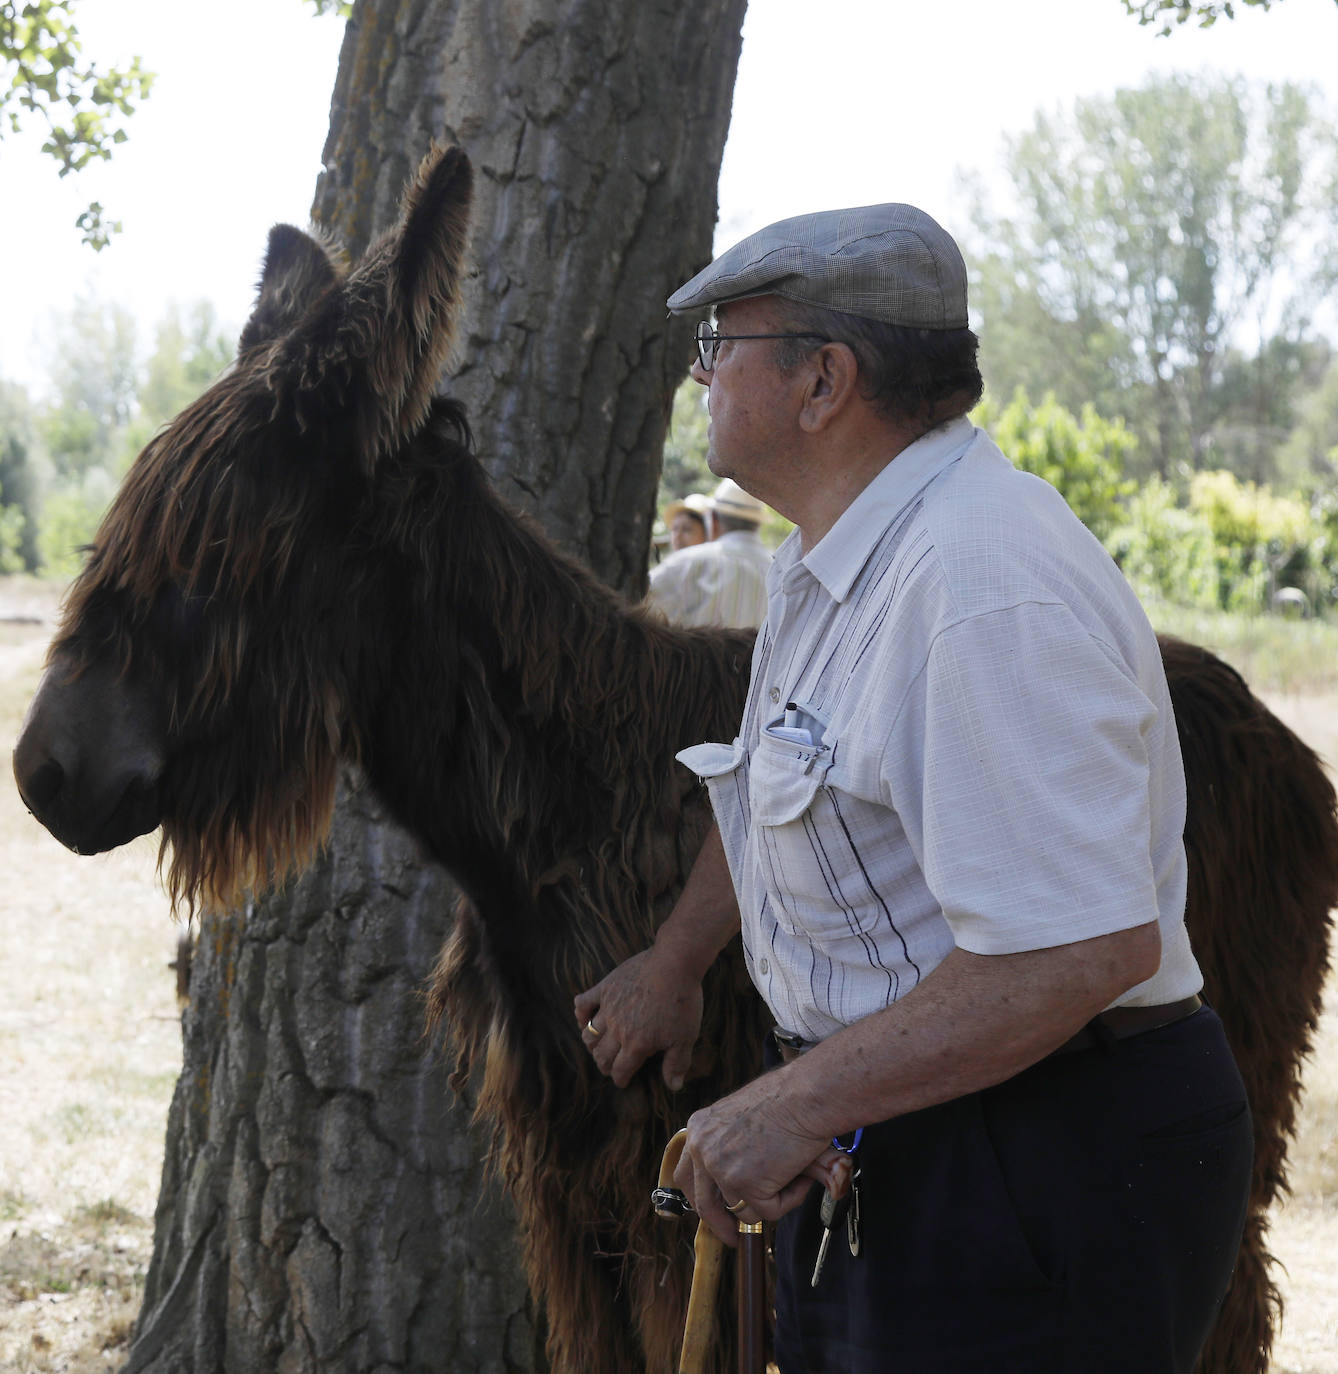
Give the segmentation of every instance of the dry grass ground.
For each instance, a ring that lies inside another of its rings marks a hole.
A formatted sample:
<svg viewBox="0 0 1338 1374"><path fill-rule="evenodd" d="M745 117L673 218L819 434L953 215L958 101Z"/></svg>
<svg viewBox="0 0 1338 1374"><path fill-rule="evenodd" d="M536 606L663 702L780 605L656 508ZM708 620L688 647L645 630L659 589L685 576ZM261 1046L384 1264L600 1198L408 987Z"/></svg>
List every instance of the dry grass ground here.
<svg viewBox="0 0 1338 1374"><path fill-rule="evenodd" d="M174 976L169 969L177 935L154 879L155 847L147 839L113 855L83 860L66 853L25 814L11 784L0 779L0 872L5 874L0 925L0 1369L13 1374L99 1374L119 1368L142 1290L161 1164L163 1125L180 1055ZM1338 1374L1338 988L1336 983L1308 1081L1300 1138L1293 1154L1293 1197L1275 1217L1274 1248L1283 1265L1289 1307L1275 1362L1276 1374ZM0 744L7 759L27 700L36 684L55 599L49 587L0 579ZM1329 760L1338 761L1338 695L1278 697L1270 703Z"/></svg>
<svg viewBox="0 0 1338 1374"><path fill-rule="evenodd" d="M173 972L176 932L154 880L156 849L147 838L113 855L82 860L60 848L25 813L6 772L0 787L0 873L4 873L0 935L0 1366L6 1372L67 1371L88 1374L116 1368L138 1306L151 1245L151 1226L161 1167L166 1109L180 1063L180 1034ZM49 588L9 583L0 592L0 617L35 616L37 624L0 619L0 741L6 761L40 670L54 598Z"/></svg>

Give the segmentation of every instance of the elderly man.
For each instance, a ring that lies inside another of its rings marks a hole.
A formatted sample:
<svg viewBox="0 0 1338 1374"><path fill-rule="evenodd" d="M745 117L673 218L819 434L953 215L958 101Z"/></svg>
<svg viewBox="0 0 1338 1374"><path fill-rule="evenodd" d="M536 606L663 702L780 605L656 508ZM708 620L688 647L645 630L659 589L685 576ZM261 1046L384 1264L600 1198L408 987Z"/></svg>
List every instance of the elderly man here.
<svg viewBox="0 0 1338 1374"><path fill-rule="evenodd" d="M1143 612L1109 557L1046 483L1018 471L966 417L981 391L960 252L940 226L913 206L883 205L801 217L769 227L728 251L669 299L673 311L715 312L699 329L694 378L710 390L710 465L792 520L797 528L777 553L743 721L735 741L700 745L679 756L707 782L718 823L656 943L575 1001L595 1063L621 1085L656 1051L670 1086L682 1081L699 1028L701 973L740 925L750 973L777 1020L772 1071L691 1118L679 1179L700 1214L728 1241L738 1218L777 1220L777 1353L781 1371L1075 1374L1190 1371L1226 1287L1243 1223L1252 1141L1244 1090L1185 935L1184 775L1158 647ZM819 1260L823 1187L848 1197Z"/></svg>
<svg viewBox="0 0 1338 1374"><path fill-rule="evenodd" d="M766 580L772 556L758 533L766 508L728 477L719 483L705 507L707 537L704 543L676 550L651 571L647 602L678 624L757 628L765 617L767 604Z"/></svg>

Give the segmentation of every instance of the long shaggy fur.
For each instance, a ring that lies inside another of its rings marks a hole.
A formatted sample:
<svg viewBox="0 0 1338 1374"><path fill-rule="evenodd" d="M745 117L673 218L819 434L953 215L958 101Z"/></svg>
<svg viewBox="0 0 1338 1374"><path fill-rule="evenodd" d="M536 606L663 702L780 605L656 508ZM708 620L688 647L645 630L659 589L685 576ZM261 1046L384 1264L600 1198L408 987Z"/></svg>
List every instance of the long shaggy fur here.
<svg viewBox="0 0 1338 1374"><path fill-rule="evenodd" d="M1199 647L1163 637L1162 646L1185 763L1188 794L1186 845L1189 862L1187 925L1206 983L1205 994L1221 1016L1247 1086L1255 1121L1255 1154L1246 1231L1232 1286L1200 1365L1204 1371L1266 1371L1282 1301L1271 1274L1266 1234L1269 1207L1286 1189L1286 1148L1294 1133L1303 1069L1317 1027L1328 966L1329 911L1338 903L1338 827L1333 789L1316 755L1255 698L1237 672Z"/></svg>
<svg viewBox="0 0 1338 1374"><path fill-rule="evenodd" d="M647 1202L665 1140L689 1113L757 1072L762 1013L733 951L710 972L699 1053L685 1088L672 1098L652 1070L621 1093L595 1072L571 1018L572 996L648 943L673 902L709 821L703 793L672 758L681 746L735 732L752 646L740 633L674 630L626 604L499 503L472 454L459 408L429 394L449 343L468 203L469 164L454 149L428 158L397 227L348 275L325 246L276 230L239 365L147 447L114 504L70 602L58 649L71 663L115 662L127 684L154 684L165 724L164 843L175 898L213 901L304 861L327 827L338 760L353 757L393 812L455 876L464 894L429 995L431 1019L445 1024L521 1220L529 1281L547 1309L552 1366L565 1374L669 1373L675 1366L692 1254L684 1231L654 1219ZM1334 796L1314 756L1254 700L1235 673L1201 651L1169 643L1165 648L1190 781L1191 926L1213 998L1227 1025L1254 1098L1258 1153L1246 1250L1206 1370L1250 1374L1264 1370L1276 1306L1263 1245L1264 1210L1279 1190L1326 959L1328 910L1337 892Z"/></svg>

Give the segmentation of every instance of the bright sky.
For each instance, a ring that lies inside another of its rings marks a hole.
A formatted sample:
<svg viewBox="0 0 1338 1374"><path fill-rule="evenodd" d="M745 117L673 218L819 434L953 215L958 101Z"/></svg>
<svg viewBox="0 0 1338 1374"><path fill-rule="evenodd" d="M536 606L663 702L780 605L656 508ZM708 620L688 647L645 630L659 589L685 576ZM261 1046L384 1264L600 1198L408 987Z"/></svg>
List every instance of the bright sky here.
<svg viewBox="0 0 1338 1374"><path fill-rule="evenodd" d="M1189 25L1164 40L1126 15L1117 0L759 0L749 10L721 187L719 247L776 218L818 208L895 199L918 203L954 230L964 229L956 169L990 170L1003 134L1027 128L1035 111L1140 82L1152 71L1206 69L1264 79L1313 81L1338 108L1338 5L1332 0L1279 0L1268 14L1238 6L1238 17L1204 32ZM60 181L35 136L0 140L0 259L7 269L0 297L0 376L40 390L51 311L68 311L83 294L126 305L140 320L144 345L167 305L208 298L231 329L247 315L267 230L278 219L305 224L318 176L342 28L340 21L318 18L299 0L83 0L75 13L90 54L104 65L138 54L159 75L152 96L128 123L130 137L106 166ZM126 228L100 256L81 245L72 221L95 198Z"/></svg>

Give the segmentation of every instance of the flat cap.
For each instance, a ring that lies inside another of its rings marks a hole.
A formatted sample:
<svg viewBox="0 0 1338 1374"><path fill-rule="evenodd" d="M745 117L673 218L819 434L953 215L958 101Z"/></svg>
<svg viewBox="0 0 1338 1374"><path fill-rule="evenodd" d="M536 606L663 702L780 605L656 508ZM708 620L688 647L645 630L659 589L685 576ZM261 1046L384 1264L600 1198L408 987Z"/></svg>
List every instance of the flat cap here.
<svg viewBox="0 0 1338 1374"><path fill-rule="evenodd" d="M770 294L900 326L934 329L955 329L968 327L966 267L955 241L935 220L915 207L900 202L798 215L763 228L725 252L668 298L668 308L675 313L698 311L741 298Z"/></svg>

